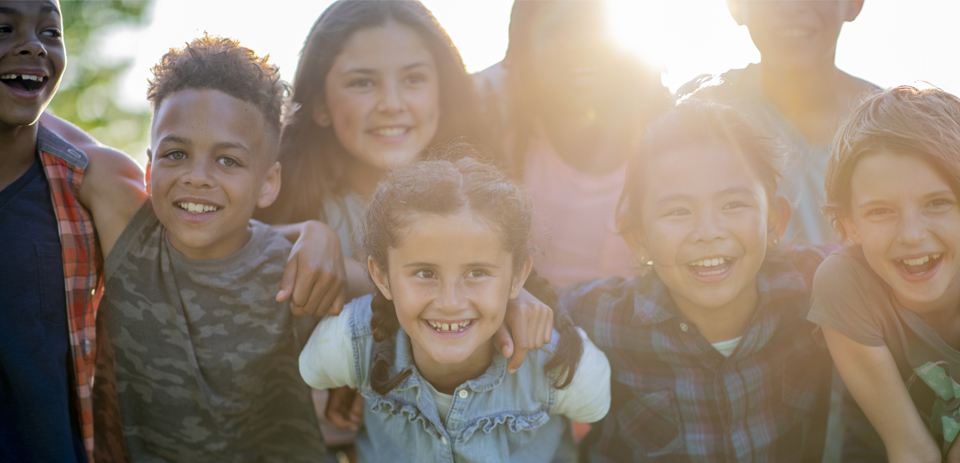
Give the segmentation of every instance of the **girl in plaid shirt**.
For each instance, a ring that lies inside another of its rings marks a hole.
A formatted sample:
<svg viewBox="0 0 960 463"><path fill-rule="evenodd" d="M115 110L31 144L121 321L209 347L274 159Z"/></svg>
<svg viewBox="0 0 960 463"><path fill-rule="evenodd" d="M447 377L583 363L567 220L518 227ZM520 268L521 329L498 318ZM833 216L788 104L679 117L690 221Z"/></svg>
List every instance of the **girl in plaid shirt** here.
<svg viewBox="0 0 960 463"><path fill-rule="evenodd" d="M608 356L612 370L612 411L585 439L581 450L593 461L821 461L828 407L831 363L825 349L817 345L811 335L813 325L804 319L809 308L809 282L816 267L825 256L824 250L811 248L778 249L792 210L788 201L777 193L782 158L776 147L732 108L704 102L688 100L652 124L628 167L626 186L621 197L618 221L620 232L643 269L634 279L611 278L581 283L568 288L561 297L561 305Z"/></svg>

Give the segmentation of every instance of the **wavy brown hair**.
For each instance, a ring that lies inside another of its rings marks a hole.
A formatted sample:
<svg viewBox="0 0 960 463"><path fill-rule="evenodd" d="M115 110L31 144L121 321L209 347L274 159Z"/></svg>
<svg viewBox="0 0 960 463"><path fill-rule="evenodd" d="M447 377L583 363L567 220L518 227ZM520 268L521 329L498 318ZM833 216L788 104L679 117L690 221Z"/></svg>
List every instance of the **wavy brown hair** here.
<svg viewBox="0 0 960 463"><path fill-rule="evenodd" d="M847 239L847 234L839 220L851 214L851 180L857 163L866 156L880 152L886 152L914 156L930 164L947 182L956 195L960 197L960 104L960 98L937 88L919 90L911 86L901 86L867 97L847 119L838 132L826 170L825 183L826 204L823 208L824 213L841 239Z"/></svg>
<svg viewBox="0 0 960 463"><path fill-rule="evenodd" d="M406 0L377 1L355 0L339 0L330 5L317 20L306 39L293 86L292 113L283 127L280 149L283 187L276 202L269 208L258 211L255 217L271 223L285 223L316 219L324 220L322 206L324 199L343 194L346 188L344 173L352 157L336 138L333 127L320 127L313 120L314 105L324 103L327 74L346 43L358 30L382 26L392 21L410 28L417 33L436 62L440 89L440 119L436 134L428 147L448 142L454 139L463 139L494 150L497 146L484 123L473 84L465 70L460 54L431 12L418 1Z"/></svg>
<svg viewBox="0 0 960 463"><path fill-rule="evenodd" d="M500 235L503 249L511 253L515 272L520 270L533 252L531 241L532 204L521 188L493 166L465 156L476 155L469 146L461 144L452 147L444 158L461 157L457 160L426 160L392 171L382 180L368 206L362 229L362 249L384 273L388 267L388 250L401 245L404 232L413 220L425 213L447 216L470 211L481 217ZM408 369L390 378L395 351L395 335L400 327L394 305L378 289L373 300L371 325L375 344L370 375L372 388L383 396L411 374ZM562 388L569 385L581 357L583 348L582 341L569 317L558 317L559 343L555 354L545 367L546 371L557 370L556 387ZM524 287L544 303L555 307L558 298L545 279L531 274Z"/></svg>

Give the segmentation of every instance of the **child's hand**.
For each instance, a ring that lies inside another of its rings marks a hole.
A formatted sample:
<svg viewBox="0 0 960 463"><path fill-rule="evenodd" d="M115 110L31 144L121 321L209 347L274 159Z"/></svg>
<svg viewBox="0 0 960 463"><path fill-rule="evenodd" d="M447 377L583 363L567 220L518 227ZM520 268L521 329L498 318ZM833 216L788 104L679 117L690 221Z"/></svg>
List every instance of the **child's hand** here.
<svg viewBox="0 0 960 463"><path fill-rule="evenodd" d="M495 339L504 356L511 359L508 365L508 372L513 373L522 365L527 351L540 348L550 342L553 328L553 311L525 289L520 292L518 297L509 301L503 324L495 335Z"/></svg>
<svg viewBox="0 0 960 463"><path fill-rule="evenodd" d="M317 221L310 221L299 224L277 226L273 227L290 239L297 238L287 262L276 300L283 301L290 298L290 308L294 315L315 314L318 318L326 314L335 315L340 313L344 304L347 282L345 266L338 236L329 226Z"/></svg>
<svg viewBox="0 0 960 463"><path fill-rule="evenodd" d="M329 390L329 395L325 412L325 416L340 429L349 430L357 430L362 423L363 411L363 397L359 394L357 390L348 386L344 386L339 388Z"/></svg>

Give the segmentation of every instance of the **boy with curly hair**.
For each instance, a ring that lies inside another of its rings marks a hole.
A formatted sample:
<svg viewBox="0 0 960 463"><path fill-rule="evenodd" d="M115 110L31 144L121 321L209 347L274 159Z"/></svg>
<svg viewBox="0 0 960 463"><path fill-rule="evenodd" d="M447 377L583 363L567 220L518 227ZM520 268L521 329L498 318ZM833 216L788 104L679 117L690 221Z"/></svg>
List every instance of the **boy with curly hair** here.
<svg viewBox="0 0 960 463"><path fill-rule="evenodd" d="M298 375L297 358L315 319L293 316L287 304L275 300L291 244L278 232L250 218L255 208L271 205L280 189L280 166L277 160L281 110L285 88L275 67L233 40L205 35L180 48L169 51L153 69L148 95L154 110L147 173L148 198L123 220L100 225L100 243L104 253L105 293L98 322L101 345L94 396L99 415L119 414L122 430L109 427L110 419L97 428L98 456L126 451L132 461L205 461L222 458L231 461L323 461L325 454L307 386ZM135 203L142 198L117 198L118 203Z"/></svg>

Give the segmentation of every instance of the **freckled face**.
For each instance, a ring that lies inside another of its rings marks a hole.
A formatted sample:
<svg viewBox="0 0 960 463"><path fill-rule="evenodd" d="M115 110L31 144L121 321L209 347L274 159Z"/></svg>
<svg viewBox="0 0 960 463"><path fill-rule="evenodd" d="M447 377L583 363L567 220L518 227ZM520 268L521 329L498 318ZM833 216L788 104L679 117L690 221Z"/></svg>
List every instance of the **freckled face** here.
<svg viewBox="0 0 960 463"><path fill-rule="evenodd" d="M960 209L956 195L947 183L930 164L915 156L882 152L862 158L855 167L851 180L851 213L841 221L851 239L862 246L867 261L871 267L892 289L897 299L904 307L919 313L946 308L955 308L960 300Z"/></svg>
<svg viewBox="0 0 960 463"><path fill-rule="evenodd" d="M279 191L279 164L274 162L276 146L269 143L270 135L261 112L251 104L218 91L187 89L165 97L155 115L152 131L151 163L148 167L148 182L156 214L167 230L170 242L179 251L192 259L211 259L227 256L239 250L249 239L248 223L256 206L265 207L272 203Z"/></svg>
<svg viewBox="0 0 960 463"><path fill-rule="evenodd" d="M62 38L62 26L58 3L53 1L1 1L0 6L0 127L13 128L35 123L56 92L66 63L66 54Z"/></svg>
<svg viewBox="0 0 960 463"><path fill-rule="evenodd" d="M380 170L385 170L410 163L429 145L436 133L440 114L440 83L435 61L418 34L409 27L391 21L382 26L363 29L353 34L335 60L326 78L326 102L315 106L314 119L321 126L332 126L341 145L358 161Z"/></svg>
<svg viewBox="0 0 960 463"><path fill-rule="evenodd" d="M765 256L767 242L769 206L766 193L760 181L750 168L727 148L718 144L697 144L675 148L652 156L646 160L640 226L640 240L643 244L644 258L653 260L653 267L678 305L691 305L696 307L717 309L756 298L756 276Z"/></svg>
<svg viewBox="0 0 960 463"><path fill-rule="evenodd" d="M452 366L465 364L474 365L489 362L493 335L502 323L508 300L517 296L522 286L522 280L514 276L512 254L503 249L500 233L472 212L468 211L456 215L444 216L429 214L415 216L404 233L402 244L388 250L389 268L384 280L377 282L386 297L394 301L399 322L410 338L416 363L422 368L425 364Z"/></svg>

